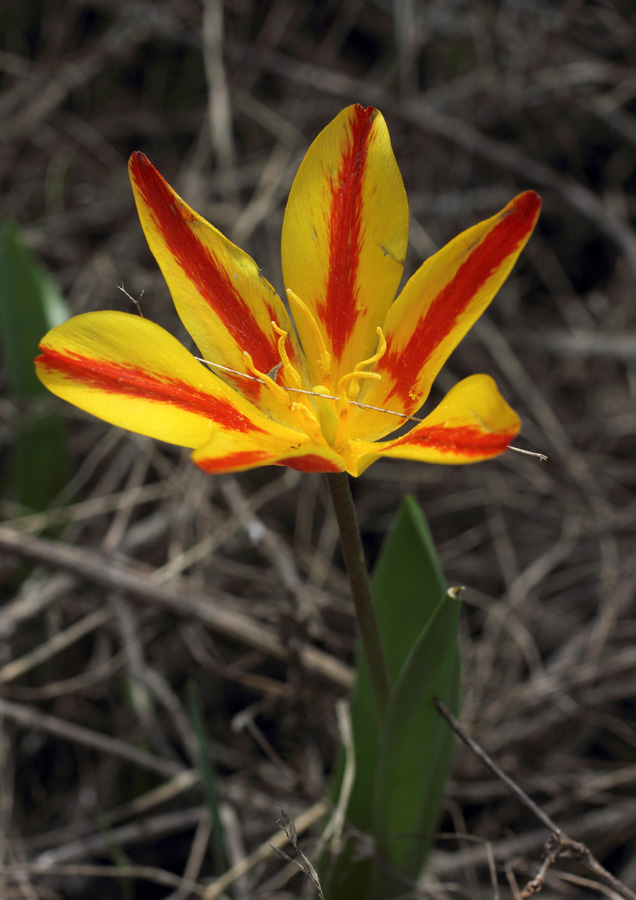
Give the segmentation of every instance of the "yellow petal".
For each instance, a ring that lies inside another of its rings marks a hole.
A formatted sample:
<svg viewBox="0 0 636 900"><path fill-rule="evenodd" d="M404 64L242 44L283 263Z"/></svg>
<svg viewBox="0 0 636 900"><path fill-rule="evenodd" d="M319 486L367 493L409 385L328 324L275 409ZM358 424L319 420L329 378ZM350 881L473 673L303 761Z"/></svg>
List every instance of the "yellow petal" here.
<svg viewBox="0 0 636 900"><path fill-rule="evenodd" d="M174 337L150 320L121 312L102 311L88 313L72 318L47 334L39 345L43 354L36 359L37 374L46 387L59 397L106 421L135 432L182 446L193 448L205 443L218 430L249 434L258 439L275 435L281 440L294 441L296 433L273 422L196 360Z"/></svg>
<svg viewBox="0 0 636 900"><path fill-rule="evenodd" d="M490 303L509 273L531 234L539 215L540 199L532 190L518 196L496 215L466 230L425 262L409 281L387 314L383 329L388 349L373 371L381 375L381 381L374 382L360 399L371 405L411 414L425 401L435 377L450 354ZM396 427L389 416L362 410L357 412L354 424L355 433L360 437L373 438L387 434Z"/></svg>
<svg viewBox="0 0 636 900"><path fill-rule="evenodd" d="M520 429L520 420L500 394L494 381L490 376L479 374L468 377L457 384L431 414L406 434L394 440L382 442L353 441L346 457L347 467L352 474L359 475L372 463L381 457L392 457L430 463L461 464L476 462L495 457L505 451Z"/></svg>
<svg viewBox="0 0 636 900"><path fill-rule="evenodd" d="M408 207L402 179L394 157L384 119L377 110L356 105L343 110L319 135L308 150L294 181L285 213L282 237L282 262L285 285L303 301L320 324L326 346L332 357L333 384L337 384L339 377L352 371L356 363L373 355L377 344L376 327L380 325L398 287L402 274L408 236ZM313 359L308 361L314 383L322 384L322 374ZM299 335L303 342L302 325L299 321Z"/></svg>
<svg viewBox="0 0 636 900"><path fill-rule="evenodd" d="M218 433L205 445L197 449L192 455L193 461L208 474L219 474L244 470L269 465L285 466L308 473L339 472L344 470L344 461L337 453L325 446L319 446L309 443L299 446L300 441L293 444L264 439L255 439L251 435L225 432Z"/></svg>
<svg viewBox="0 0 636 900"><path fill-rule="evenodd" d="M180 317L205 359L243 373L249 372L244 353L249 353L255 368L264 373L272 371L281 362L278 347L279 335L273 326L273 321L288 334L286 349L292 363L301 371L304 365L287 312L273 287L261 276L255 261L195 212L178 196L143 154L137 152L132 155L129 165L130 176L140 219L150 248L164 275ZM277 413L274 395L258 383L221 373L222 378L231 382L240 392ZM278 384L286 384L284 366L277 373Z"/></svg>

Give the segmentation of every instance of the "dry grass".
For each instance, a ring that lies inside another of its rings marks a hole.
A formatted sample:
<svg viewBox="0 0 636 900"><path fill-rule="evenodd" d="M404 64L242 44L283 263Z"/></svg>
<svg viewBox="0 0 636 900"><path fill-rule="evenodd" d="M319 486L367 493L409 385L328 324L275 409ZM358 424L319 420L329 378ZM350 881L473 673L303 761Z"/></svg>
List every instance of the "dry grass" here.
<svg viewBox="0 0 636 900"><path fill-rule="evenodd" d="M252 253L274 285L280 286L279 238L284 200L306 144L339 109L355 100L384 109L413 211L410 268L456 232L499 208L519 189L536 188L545 200L539 230L491 310L446 366L440 388L474 371L490 371L525 422L520 445L547 453L548 464L511 454L494 463L455 469L386 462L372 467L354 486L371 560L405 491L417 496L430 520L450 584L465 584L463 723L505 770L574 838L581 839L626 886L636 885L636 589L635 343L636 27L630 2L467 2L235 0L132 0L4 0L0 62L0 217L13 216L63 288L74 311L132 308L119 284L141 300L144 314L180 334L168 293L143 241L125 171L128 153L141 148L196 208ZM352 622L334 522L320 477L273 469L222 478L205 477L179 451L119 432L68 408L74 475L59 501L65 512L28 515L3 501L0 644L2 898L226 898L313 896L311 882L269 850L281 806L295 820L302 848L311 859L337 737L335 706L350 681ZM443 831L420 897L509 899L538 872L547 831L465 749L457 751ZM233 876L214 887L210 819L189 695L193 683L201 700ZM545 898L613 897L574 861L561 861L546 874ZM18 409L3 399L2 452L6 458Z"/></svg>

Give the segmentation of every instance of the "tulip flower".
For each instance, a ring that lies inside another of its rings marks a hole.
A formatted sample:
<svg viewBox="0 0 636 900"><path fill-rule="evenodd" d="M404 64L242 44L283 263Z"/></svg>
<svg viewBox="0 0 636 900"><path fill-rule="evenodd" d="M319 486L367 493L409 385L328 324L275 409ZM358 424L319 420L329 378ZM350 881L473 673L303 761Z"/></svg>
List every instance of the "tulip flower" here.
<svg viewBox="0 0 636 900"><path fill-rule="evenodd" d="M383 116L375 109L355 105L344 110L319 135L306 154L291 189L282 230L282 266L290 313L251 257L229 241L177 195L142 153L133 153L129 172L143 230L170 289L178 314L201 354L196 358L168 332L145 317L114 311L89 312L70 319L44 336L36 363L38 376L55 395L115 425L193 450L192 460L207 473L233 472L273 463L308 472L346 472L356 476L382 457L451 464L470 463L502 454L521 426L489 375L475 374L459 382L433 411L398 438L390 435L421 408L442 365L498 291L532 232L541 202L533 191L522 193L494 216L468 229L424 262L395 297L402 278L408 235L408 203Z"/></svg>

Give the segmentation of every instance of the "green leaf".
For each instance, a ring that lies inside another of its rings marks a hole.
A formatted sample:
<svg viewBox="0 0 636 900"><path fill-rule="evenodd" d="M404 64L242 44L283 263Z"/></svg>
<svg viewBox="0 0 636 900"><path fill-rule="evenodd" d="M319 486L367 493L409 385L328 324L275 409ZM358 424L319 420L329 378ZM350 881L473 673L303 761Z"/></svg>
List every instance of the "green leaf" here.
<svg viewBox="0 0 636 900"><path fill-rule="evenodd" d="M404 875L416 878L423 866L430 843L430 838L437 828L452 752L452 732L434 707L433 698L437 696L453 710L457 711L459 687L459 655L457 641L460 604L454 592L445 594L414 647L394 689L388 709L377 773L376 800L376 823L379 836L378 847L381 856Z"/></svg>
<svg viewBox="0 0 636 900"><path fill-rule="evenodd" d="M412 497L406 497L388 537L373 574L372 587L391 680L394 684L402 669L420 634L430 621L446 591L446 584L430 530L420 507Z"/></svg>
<svg viewBox="0 0 636 900"><path fill-rule="evenodd" d="M425 856L426 840L408 838L406 851L399 836L387 837L388 823L378 819L378 810L390 807L388 799L394 786L400 797L413 777L417 783L410 801L408 827L392 813L391 827L400 835L416 821L419 834L424 826L430 834L437 822L451 746L431 743L430 750L400 760L401 769L392 773L386 770L386 764L396 752L388 730L397 728L408 738L423 725L436 738L437 724L431 724L429 712L437 715L432 705L432 688L454 708L456 690L445 691L444 679L458 681L458 659L456 647L457 621L452 628L454 653L447 672L427 671L422 658L422 645L427 629L437 618L446 593L445 582L428 525L417 503L410 496L403 503L390 531L373 574L372 589L391 680L394 686L383 734L379 730L368 671L360 647L358 653L357 676L351 699L351 712L355 746L356 776L346 818L358 831L381 834L380 847L389 862L408 874L412 874L411 855ZM371 859L360 859L356 841L350 841L344 848L329 878L328 897L332 900L361 900L368 897L372 885L380 886L385 880ZM423 759L430 773L430 783L425 783L421 770ZM430 701L430 710L418 707L418 691L423 705ZM431 686L423 679L413 685L412 678L432 678ZM333 799L337 799L340 778L339 774ZM428 818L421 813L424 805L430 812ZM460 606L456 601L453 608L456 615ZM414 686L415 690L415 710L411 692Z"/></svg>
<svg viewBox="0 0 636 900"><path fill-rule="evenodd" d="M57 415L42 407L40 398L49 395L35 374L34 361L40 340L49 329L67 318L68 312L60 291L52 280L39 266L13 223L5 222L0 235L0 339L6 372L7 396L14 403L15 415L12 422L14 438L9 459L3 477L3 493L26 508L40 510L46 508L65 482L68 472L68 454L64 423Z"/></svg>
<svg viewBox="0 0 636 900"><path fill-rule="evenodd" d="M382 621L381 628L393 656L390 666L393 675L401 652L399 673L394 684L381 740L374 795L376 830L380 855L402 874L416 878L423 866L431 836L437 827L451 755L452 735L447 725L439 716L433 704L433 696L439 696L453 709L457 709L459 685L459 656L457 640L460 604L456 598L448 593L429 528L419 506L410 498L406 499L399 522L400 547L382 569L382 582L373 579L379 607L391 606L398 623ZM374 877L375 897L383 897L381 868Z"/></svg>
<svg viewBox="0 0 636 900"><path fill-rule="evenodd" d="M391 683L395 683L418 637L429 621L446 589L443 575L429 528L419 507L412 497L406 497L387 537L372 578L372 590ZM375 821L374 798L375 775L379 751L379 735L373 694L364 655L359 648L358 676L352 699L352 719L356 751L356 783L349 807L348 818L358 828L371 831Z"/></svg>
<svg viewBox="0 0 636 900"><path fill-rule="evenodd" d="M37 264L31 252L22 239L14 222L5 222L0 238L0 335L7 373L9 393L15 400L44 395L46 391L35 374L33 361L38 351L38 343L49 329L67 317L65 304L56 286Z"/></svg>
<svg viewBox="0 0 636 900"><path fill-rule="evenodd" d="M45 509L66 483L69 475L69 461L65 423L56 414L43 414L32 417L24 416L15 428L13 445L5 474L4 495L28 509L37 511Z"/></svg>

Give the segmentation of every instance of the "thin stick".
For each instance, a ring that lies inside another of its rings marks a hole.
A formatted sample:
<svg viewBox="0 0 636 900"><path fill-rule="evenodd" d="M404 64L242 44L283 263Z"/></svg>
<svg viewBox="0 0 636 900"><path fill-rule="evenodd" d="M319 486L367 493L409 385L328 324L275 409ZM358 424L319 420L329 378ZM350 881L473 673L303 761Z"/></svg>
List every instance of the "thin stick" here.
<svg viewBox="0 0 636 900"><path fill-rule="evenodd" d="M389 409L375 406L347 398L348 403L359 408L379 412L419 424L426 422L423 418ZM235 376L262 384L267 384L262 378L244 373L220 364L212 362L200 357L195 357L196 360L209 366L229 373ZM543 463L549 458L544 454L519 448L509 444L507 449L524 455L538 458ZM289 392L316 397L316 391L280 385L278 385ZM339 397L335 395L325 394L320 394L321 399L337 401ZM280 364L276 368L280 368Z"/></svg>
<svg viewBox="0 0 636 900"><path fill-rule="evenodd" d="M413 421L421 424L424 420L415 416L367 404L346 398L348 403L361 408L384 413L398 417L405 420ZM212 362L200 357L193 357L198 361L212 367L229 373L235 376L262 384L267 384L262 378L244 373L220 364ZM290 387L291 386L278 385L284 390L294 393L316 397L316 392L312 390ZM320 398L337 401L339 397L335 395L325 394L320 393ZM276 371L280 366L280 362L277 367L272 371Z"/></svg>
<svg viewBox="0 0 636 900"><path fill-rule="evenodd" d="M434 702L438 711L458 736L498 779L502 781L534 814L549 831L560 836L562 832L556 823L499 767L474 739L469 736L447 706L439 698L434 698Z"/></svg>
<svg viewBox="0 0 636 900"><path fill-rule="evenodd" d="M352 593L358 627L363 646L380 722L383 720L390 693L390 681L379 627L375 610L356 512L347 475L343 473L327 473L326 477L329 487L340 531L342 548Z"/></svg>
<svg viewBox="0 0 636 900"><path fill-rule="evenodd" d="M510 444L507 449L515 452L520 454L534 457L538 458L540 462L545 462L549 459L545 454L516 447Z"/></svg>

